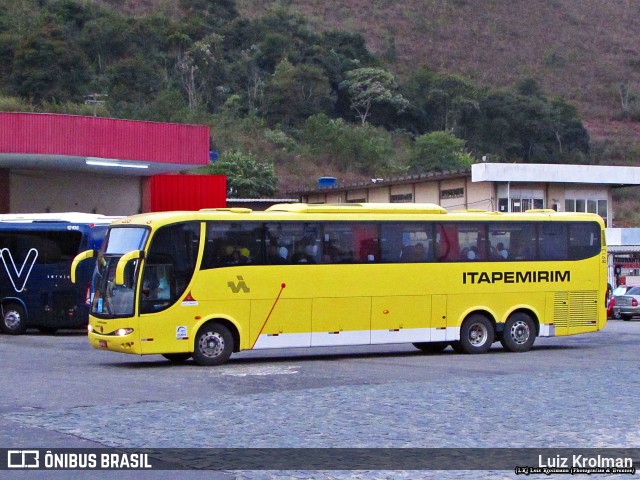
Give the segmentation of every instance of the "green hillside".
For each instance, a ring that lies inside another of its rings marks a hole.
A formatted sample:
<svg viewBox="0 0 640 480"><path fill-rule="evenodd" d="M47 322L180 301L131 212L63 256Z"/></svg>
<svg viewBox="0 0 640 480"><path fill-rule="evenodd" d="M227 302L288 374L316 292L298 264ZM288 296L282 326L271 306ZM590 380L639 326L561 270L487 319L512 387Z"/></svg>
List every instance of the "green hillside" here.
<svg viewBox="0 0 640 480"><path fill-rule="evenodd" d="M237 196L285 195L288 191L312 186L318 176L331 175L342 181L461 167L487 156L491 161L560 163L635 164L640 153L640 31L638 2L493 0L485 2L462 0L353 1L349 2L214 0L0 0L0 109L75 113L163 121L202 123L212 126L212 146L221 153L221 161L206 171L227 173ZM621 193L627 204L617 215L621 221L633 223L634 192Z"/></svg>

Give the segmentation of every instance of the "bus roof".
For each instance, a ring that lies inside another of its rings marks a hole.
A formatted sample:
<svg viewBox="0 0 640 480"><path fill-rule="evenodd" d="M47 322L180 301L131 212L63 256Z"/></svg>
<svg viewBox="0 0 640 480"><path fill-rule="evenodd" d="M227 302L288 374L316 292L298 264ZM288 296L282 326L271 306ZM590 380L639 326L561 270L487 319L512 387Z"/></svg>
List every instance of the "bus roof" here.
<svg viewBox="0 0 640 480"><path fill-rule="evenodd" d="M95 224L106 225L111 223L124 217L120 216L110 216L77 212L62 212L60 213L26 213L0 214L0 222L7 223L67 223L90 224Z"/></svg>
<svg viewBox="0 0 640 480"><path fill-rule="evenodd" d="M335 204L313 204L295 203L293 204L277 204L270 207L265 211L275 211L297 213L373 213L414 214L418 213L423 214L447 214L446 209L437 205L428 203L357 203Z"/></svg>
<svg viewBox="0 0 640 480"><path fill-rule="evenodd" d="M486 220L499 221L527 221L538 220L561 221L598 221L604 226L602 219L597 214L585 213L559 212L545 209L532 210L521 213L507 213L479 210L464 210L449 212L438 205L414 203L394 204L370 203L324 204L296 204L277 204L264 211L256 211L246 208L217 208L194 211L174 211L146 213L126 217L115 223L119 225L143 225L164 224L168 222L217 220L224 221L260 221L265 222L291 220L305 221L348 220L371 220L392 221L400 219L415 221L432 220L454 220L477 221Z"/></svg>

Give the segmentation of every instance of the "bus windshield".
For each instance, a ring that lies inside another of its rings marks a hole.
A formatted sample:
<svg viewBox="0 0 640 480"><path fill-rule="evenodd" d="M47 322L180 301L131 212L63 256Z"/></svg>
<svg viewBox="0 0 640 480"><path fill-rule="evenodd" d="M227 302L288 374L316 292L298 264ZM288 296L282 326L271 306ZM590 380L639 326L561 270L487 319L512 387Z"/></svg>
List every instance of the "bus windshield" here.
<svg viewBox="0 0 640 480"><path fill-rule="evenodd" d="M117 228L112 228L105 243L104 254L109 255L121 255L129 252L129 251L142 249L146 240L148 232L148 229L139 227L119 227Z"/></svg>
<svg viewBox="0 0 640 480"><path fill-rule="evenodd" d="M132 315L134 311L134 296L139 260L131 261L125 269L125 285L116 285L115 280L116 267L119 260L126 252L143 249L148 235L149 229L142 227L113 227L109 231L101 250L98 255L98 259L93 277L94 295L91 307L91 313L97 316L106 316L110 317Z"/></svg>

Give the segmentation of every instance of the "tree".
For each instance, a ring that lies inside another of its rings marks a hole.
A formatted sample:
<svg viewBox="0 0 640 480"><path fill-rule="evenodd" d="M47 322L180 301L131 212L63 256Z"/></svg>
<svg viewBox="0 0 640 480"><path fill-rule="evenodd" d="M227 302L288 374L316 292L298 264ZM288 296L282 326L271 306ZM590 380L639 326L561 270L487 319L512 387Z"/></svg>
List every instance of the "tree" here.
<svg viewBox="0 0 640 480"><path fill-rule="evenodd" d="M469 138L469 145L478 152L498 154L506 161L512 161L528 163L563 163L589 151L589 137L578 116L576 109L561 99L550 101L542 96L525 96L506 91L494 91L485 95L479 103L481 114L473 126L474 132Z"/></svg>
<svg viewBox="0 0 640 480"><path fill-rule="evenodd" d="M331 89L328 79L320 67L304 64L294 66L286 59L278 64L266 87L265 94L265 100L267 107L266 115L268 120L282 123L286 125L299 125L308 117L320 112L327 111L331 108Z"/></svg>
<svg viewBox="0 0 640 480"><path fill-rule="evenodd" d="M464 150L465 141L456 137L448 131L436 131L421 136L417 138L409 157L409 163L413 172L420 173L434 171L446 171L469 167L473 162L472 156Z"/></svg>
<svg viewBox="0 0 640 480"><path fill-rule="evenodd" d="M220 65L222 55L221 50L222 36L212 33L201 40L194 42L185 50L184 46L189 44L189 37L183 34L177 34L172 36L177 46L176 62L175 68L179 78L179 82L187 97L188 107L192 112L201 108L214 89L210 83L214 81L217 71L223 69Z"/></svg>
<svg viewBox="0 0 640 480"><path fill-rule="evenodd" d="M55 22L49 22L25 37L16 48L12 76L12 84L14 91L23 97L32 99L37 102L48 101L79 101L84 93L85 85L89 78L89 65L86 57L71 38L67 37L61 28Z"/></svg>
<svg viewBox="0 0 640 480"><path fill-rule="evenodd" d="M459 135L466 136L469 126L474 120L478 112L477 102L479 97L478 88L466 78L456 75L446 75L437 73L425 68L418 68L409 78L402 87L403 94L411 104L411 109L409 113L409 126L404 128L423 134L430 131L451 130Z"/></svg>
<svg viewBox="0 0 640 480"><path fill-rule="evenodd" d="M367 119L371 114L372 107L376 104L391 104L399 113L409 106L409 102L398 92L398 86L392 74L384 69L368 67L352 70L346 73L347 79L341 82L341 87L347 90L350 96L352 109L356 111L364 127Z"/></svg>
<svg viewBox="0 0 640 480"><path fill-rule="evenodd" d="M227 176L227 184L229 191L229 196L237 198L251 198L270 197L274 195L277 189L277 179L275 173L274 165L270 163L258 161L251 153L245 154L239 151L231 150L223 153L219 160L206 169L207 172L215 174L222 174Z"/></svg>
<svg viewBox="0 0 640 480"><path fill-rule="evenodd" d="M393 164L394 150L391 134L384 129L367 124L363 126L349 124L342 119L331 119L322 113L308 118L302 131L302 140L308 145L311 152L318 156L324 156L335 167L351 172L356 172L369 175L379 175L397 171L397 166Z"/></svg>

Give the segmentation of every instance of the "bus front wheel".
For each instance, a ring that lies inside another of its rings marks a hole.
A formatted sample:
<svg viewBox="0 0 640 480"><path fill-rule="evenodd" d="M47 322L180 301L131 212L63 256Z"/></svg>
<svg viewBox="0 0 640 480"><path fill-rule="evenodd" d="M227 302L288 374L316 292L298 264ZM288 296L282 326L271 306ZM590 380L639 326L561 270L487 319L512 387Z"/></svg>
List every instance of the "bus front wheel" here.
<svg viewBox="0 0 640 480"><path fill-rule="evenodd" d="M13 303L2 306L2 321L1 328L4 333L14 335L18 335L24 333L26 330L26 313L23 307L16 303Z"/></svg>
<svg viewBox="0 0 640 480"><path fill-rule="evenodd" d="M234 343L233 337L229 330L223 325L215 323L211 323L203 326L199 331L195 339L193 358L198 365L205 366L216 366L225 363L230 357L233 351Z"/></svg>
<svg viewBox="0 0 640 480"><path fill-rule="evenodd" d="M458 349L465 353L473 354L484 353L488 351L492 344L495 337L495 330L492 322L483 315L474 314L468 317L463 323L460 330L460 339L457 345L454 346L454 350L458 351Z"/></svg>
<svg viewBox="0 0 640 480"><path fill-rule="evenodd" d="M505 323L503 332L500 338L500 342L506 350L513 352L525 352L530 350L536 338L536 331L535 324L529 315L522 313L517 313L510 316Z"/></svg>

